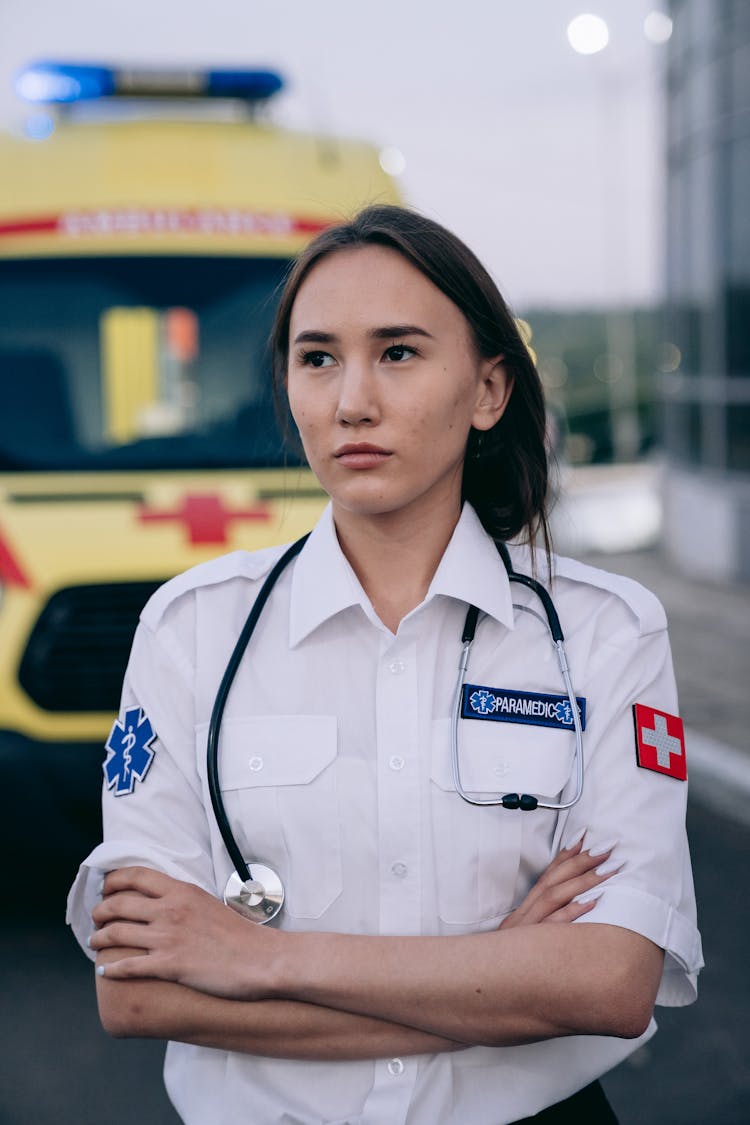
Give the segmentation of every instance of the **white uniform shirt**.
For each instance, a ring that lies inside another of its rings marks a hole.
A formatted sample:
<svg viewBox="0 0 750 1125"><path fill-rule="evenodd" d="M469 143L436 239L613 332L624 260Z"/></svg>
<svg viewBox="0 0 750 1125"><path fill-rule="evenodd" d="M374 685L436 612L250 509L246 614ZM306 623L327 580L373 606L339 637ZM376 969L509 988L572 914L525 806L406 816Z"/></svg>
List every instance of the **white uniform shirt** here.
<svg viewBox="0 0 750 1125"><path fill-rule="evenodd" d="M541 604L530 590L510 583L495 546L467 504L423 603L402 620L396 636L382 625L339 547L329 508L272 593L232 688L222 725L219 767L223 794L234 833L247 858L266 862L280 872L286 888L283 929L394 935L453 935L497 928L568 838L585 826L589 845L619 840L613 856L625 862L585 921L614 924L639 932L667 950L659 1003L689 1004L702 960L684 823L686 784L636 765L632 704L636 702L676 714L675 688L663 608L638 584L565 559L557 558L552 592L563 627L576 695L586 697L584 798L567 813L478 808L463 801L453 788L450 757L450 714L467 604L481 610L467 680L481 686L560 695L564 690ZM142 708L156 732L153 763L128 796L104 792L104 842L85 860L69 898L69 920L84 947L101 873L128 864L148 865L221 895L232 868L210 810L205 767L206 733L217 687L253 600L281 548L249 554L238 552L194 568L157 591L140 616L121 706ZM174 1043L168 1046L164 1078L173 1103L188 1125L436 1124L498 1125L525 1117L566 1097L631 1054L656 1029L653 1023L641 1040L580 1036L504 1048L475 1047L457 1053L337 1063L268 1059ZM459 735L463 780L468 790L558 794L570 776L575 737L540 725L461 720ZM516 568L529 572L528 552L512 551Z"/></svg>

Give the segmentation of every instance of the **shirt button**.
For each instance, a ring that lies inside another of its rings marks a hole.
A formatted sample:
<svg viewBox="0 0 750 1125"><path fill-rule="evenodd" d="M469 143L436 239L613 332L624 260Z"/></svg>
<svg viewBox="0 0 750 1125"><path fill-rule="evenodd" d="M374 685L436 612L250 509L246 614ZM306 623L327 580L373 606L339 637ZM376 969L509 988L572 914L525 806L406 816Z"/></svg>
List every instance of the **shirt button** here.
<svg viewBox="0 0 750 1125"><path fill-rule="evenodd" d="M400 1076L404 1070L404 1062L399 1058L394 1058L389 1061L387 1065L387 1069L390 1075L394 1077Z"/></svg>
<svg viewBox="0 0 750 1125"><path fill-rule="evenodd" d="M394 660L388 665L389 669L392 674L399 674L403 673L405 669L405 665L403 661L399 660Z"/></svg>
<svg viewBox="0 0 750 1125"><path fill-rule="evenodd" d="M405 763L404 759L400 756L394 755L389 760L389 766L392 770L396 771L400 771L404 767Z"/></svg>
<svg viewBox="0 0 750 1125"><path fill-rule="evenodd" d="M407 874L408 870L407 865L402 862L395 862L392 866L391 870L394 876L400 878L404 878Z"/></svg>
<svg viewBox="0 0 750 1125"><path fill-rule="evenodd" d="M249 767L251 771L256 772L262 770L263 766L263 761L262 757L258 756L253 756L249 761Z"/></svg>

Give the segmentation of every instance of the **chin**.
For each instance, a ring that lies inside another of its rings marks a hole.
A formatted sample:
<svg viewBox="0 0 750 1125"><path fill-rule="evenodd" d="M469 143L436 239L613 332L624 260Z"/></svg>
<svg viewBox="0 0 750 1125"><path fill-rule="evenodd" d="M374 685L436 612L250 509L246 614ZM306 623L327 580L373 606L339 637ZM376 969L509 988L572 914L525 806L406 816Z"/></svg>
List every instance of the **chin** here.
<svg viewBox="0 0 750 1125"><path fill-rule="evenodd" d="M461 474L452 473L435 480L408 482L404 480L386 479L382 476L359 474L342 479L340 475L323 473L316 476L338 510L360 517L383 517L409 513L415 516L428 511L443 512L448 508L460 512L460 504Z"/></svg>

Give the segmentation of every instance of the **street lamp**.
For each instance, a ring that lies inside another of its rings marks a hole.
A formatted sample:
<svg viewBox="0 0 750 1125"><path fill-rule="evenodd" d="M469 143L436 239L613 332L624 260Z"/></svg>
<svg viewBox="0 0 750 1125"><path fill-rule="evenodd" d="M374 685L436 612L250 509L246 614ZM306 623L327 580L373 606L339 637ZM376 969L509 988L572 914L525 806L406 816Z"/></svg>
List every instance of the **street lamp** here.
<svg viewBox="0 0 750 1125"><path fill-rule="evenodd" d="M571 20L567 28L567 36L569 43L573 50L580 54L587 55L596 54L605 48L609 41L609 30L605 20L595 14L583 13Z"/></svg>
<svg viewBox="0 0 750 1125"><path fill-rule="evenodd" d="M610 308L605 317L607 358L594 374L606 384L613 461L628 461L637 457L640 447L640 432L635 355L636 345L633 315L627 311ZM610 135L618 120L617 112L619 108L617 82L602 69L598 74L604 96L598 99L599 145L604 175L602 182L602 216L613 205L622 189L617 167L605 154L611 146ZM571 20L567 27L567 42L578 55L591 56L601 53L609 44L609 29L605 20L594 13L583 13ZM627 239L627 207L624 201L616 224L605 219L602 241L607 258L621 265L623 256L623 238Z"/></svg>

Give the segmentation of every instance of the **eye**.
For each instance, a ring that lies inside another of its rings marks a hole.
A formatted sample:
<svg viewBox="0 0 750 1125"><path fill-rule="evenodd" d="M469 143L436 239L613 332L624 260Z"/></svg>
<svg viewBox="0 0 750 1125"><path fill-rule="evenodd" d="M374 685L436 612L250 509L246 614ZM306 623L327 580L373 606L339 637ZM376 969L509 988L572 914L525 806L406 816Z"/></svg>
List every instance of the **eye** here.
<svg viewBox="0 0 750 1125"><path fill-rule="evenodd" d="M397 363L410 358L418 354L416 349L404 344L396 344L388 347L384 353L384 358L391 362Z"/></svg>
<svg viewBox="0 0 750 1125"><path fill-rule="evenodd" d="M318 350L313 351L304 351L299 354L299 360L301 364L317 368L327 367L333 364L333 357L328 353Z"/></svg>

